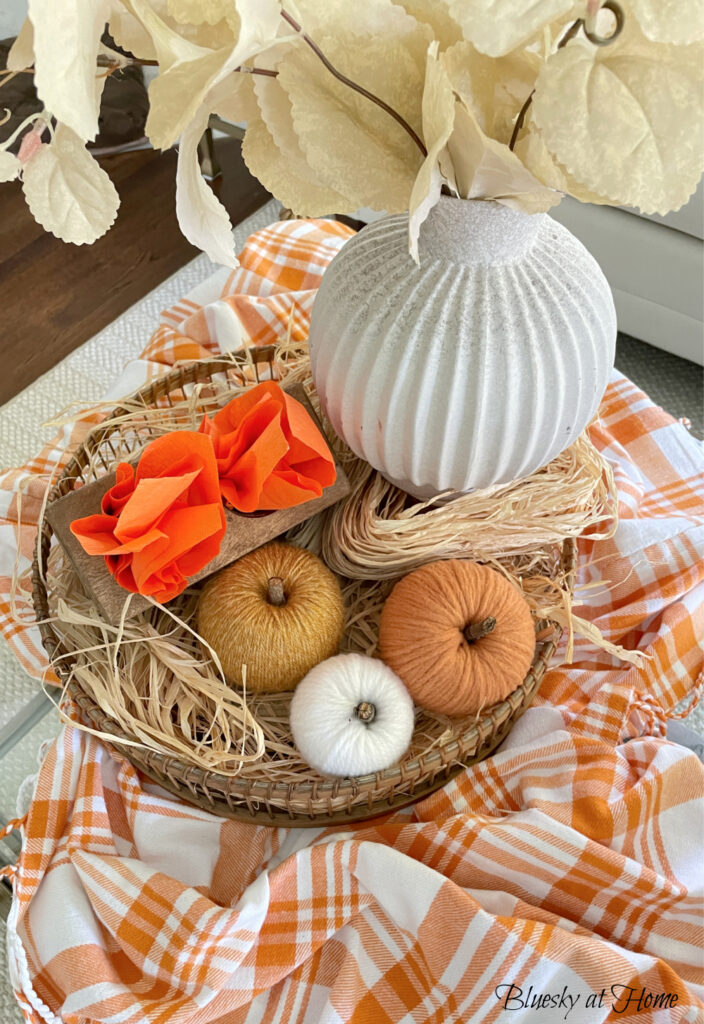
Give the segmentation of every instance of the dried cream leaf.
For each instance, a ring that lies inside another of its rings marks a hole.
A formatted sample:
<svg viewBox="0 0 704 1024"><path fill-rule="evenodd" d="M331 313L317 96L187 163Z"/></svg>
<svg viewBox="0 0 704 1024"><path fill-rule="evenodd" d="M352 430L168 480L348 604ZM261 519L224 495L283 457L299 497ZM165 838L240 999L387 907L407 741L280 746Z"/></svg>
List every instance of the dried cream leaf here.
<svg viewBox="0 0 704 1024"><path fill-rule="evenodd" d="M251 76L254 94L258 105L256 115L247 117L248 128L243 147L243 155L250 170L274 196L301 216L318 216L335 212L354 212L356 207L350 207L347 198L338 191L318 181L312 169L305 159L294 130L290 99L277 79L261 76Z"/></svg>
<svg viewBox="0 0 704 1024"><path fill-rule="evenodd" d="M210 50L219 48L231 39L234 30L224 20L212 26L205 22L199 25L180 24L168 14L168 0L151 0L148 4L137 2L137 8L149 27L150 32L135 14L132 0L113 0L114 5L109 19L110 31L118 45L141 59L159 60L161 73L178 60L194 59ZM155 45L154 38L159 41L159 51ZM236 15L232 14L232 24L235 24Z"/></svg>
<svg viewBox="0 0 704 1024"><path fill-rule="evenodd" d="M545 185L564 194L568 194L581 202L599 205L610 205L609 199L588 190L562 167L555 159L547 148L540 132L532 121L524 129L517 142L514 151L529 171Z"/></svg>
<svg viewBox="0 0 704 1024"><path fill-rule="evenodd" d="M233 0L168 0L168 12L176 22L197 25L204 23L214 25L222 20L238 22Z"/></svg>
<svg viewBox="0 0 704 1024"><path fill-rule="evenodd" d="M463 39L462 30L457 22L452 16L446 4L439 0L398 0L398 5L418 21L429 26L432 31L433 38L439 42L440 49L444 50Z"/></svg>
<svg viewBox="0 0 704 1024"><path fill-rule="evenodd" d="M229 47L207 54L194 60L173 65L168 71L156 77L149 86L150 108L146 125L146 134L155 148L166 149L170 147L193 119L205 96L211 89L225 65L231 51Z"/></svg>
<svg viewBox="0 0 704 1024"><path fill-rule="evenodd" d="M286 154L295 154L303 158L293 124L291 105L288 95L277 78L253 75L249 77L252 83L253 92L257 105L257 114L264 122L276 145ZM287 50L286 46L278 45L270 49L265 55L267 67L276 68Z"/></svg>
<svg viewBox="0 0 704 1024"><path fill-rule="evenodd" d="M375 69L368 67L364 74L374 76L377 87L383 91L376 93L402 113L404 103L410 110L412 116L420 120L420 104L425 71L427 48L433 37L429 26L420 23L392 0L365 0L362 5L343 0L298 0L297 6L304 29L322 49L325 54L354 81L358 81L356 67L370 64L364 53L372 44L383 65ZM395 81L390 62L395 59L395 54L401 55L401 73L408 62L415 65L413 80L418 89L414 95L406 95L399 82ZM332 46L337 54L334 60L328 51ZM302 40L297 45L309 52ZM326 50L325 40L330 40ZM354 56L347 55L348 48Z"/></svg>
<svg viewBox="0 0 704 1024"><path fill-rule="evenodd" d="M119 205L119 197L108 175L86 149L79 136L66 126L58 124L52 143L43 146L23 167L23 191L30 210L36 221L45 229L64 241L79 245L90 244L103 235L114 222Z"/></svg>
<svg viewBox="0 0 704 1024"><path fill-rule="evenodd" d="M686 45L704 38L704 9L700 0L630 0L630 5L645 36L652 41Z"/></svg>
<svg viewBox="0 0 704 1024"><path fill-rule="evenodd" d="M158 60L158 55L150 34L129 5L129 1L113 0L108 20L110 33L118 46L131 53L137 58L145 60Z"/></svg>
<svg viewBox="0 0 704 1024"><path fill-rule="evenodd" d="M203 178L199 163L197 146L208 123L209 109L207 104L201 108L181 136L179 147L176 178L176 212L180 228L187 240L205 252L213 262L234 268L238 265L229 215Z"/></svg>
<svg viewBox="0 0 704 1024"><path fill-rule="evenodd" d="M319 36L335 36L342 40L347 36L364 36L368 35L401 40L412 46L414 38L421 39L417 34L417 20L404 11L405 4L397 4L390 0L364 0L364 4L352 3L348 0L297 0L296 5L302 27L319 44ZM422 52L417 55L424 61L429 37Z"/></svg>
<svg viewBox="0 0 704 1024"><path fill-rule="evenodd" d="M556 18L568 18L583 12L585 0L535 0L527 5L521 0L445 0L451 15L462 28L465 38L483 53L493 57L500 57L525 44Z"/></svg>
<svg viewBox="0 0 704 1024"><path fill-rule="evenodd" d="M259 112L253 89L253 80L255 76L244 74L233 73L225 78L210 90L206 98L206 102L211 112L234 124L239 124L248 122L250 118L258 116Z"/></svg>
<svg viewBox="0 0 704 1024"><path fill-rule="evenodd" d="M295 130L306 161L312 168L315 179L342 193L354 209L363 206L395 212L407 210L414 180L423 158L418 147L403 128L385 111L333 77L307 48L293 47L278 65L279 81L289 96ZM318 36L316 40L326 55L339 70L390 104L417 132L421 132L420 107L424 77L425 54L429 41L426 27L417 25L410 39L359 36L339 38ZM419 51L423 49L422 64L416 56Z"/></svg>
<svg viewBox="0 0 704 1024"><path fill-rule="evenodd" d="M609 198L614 203L636 206L646 213L666 213L683 205L696 188L704 162L701 141L704 134L704 108L701 77L704 72L704 48L699 44L681 47L653 43L643 37L632 21L617 41L608 47L594 48L575 41L551 56L540 71L533 103L533 117L552 156L588 190Z"/></svg>
<svg viewBox="0 0 704 1024"><path fill-rule="evenodd" d="M229 64L228 70L265 51L274 41L281 24L281 3L277 0L233 0L236 14L233 23L237 29L236 36L237 42Z"/></svg>
<svg viewBox="0 0 704 1024"><path fill-rule="evenodd" d="M28 0L28 14L34 28L35 84L39 98L58 121L72 128L84 141L94 139L98 130L98 117L104 79L96 76L96 61L100 39L110 12L111 0L62 0L61 4L53 0Z"/></svg>
<svg viewBox="0 0 704 1024"><path fill-rule="evenodd" d="M294 211L296 215L304 217L318 217L336 213L353 213L357 207L349 202L336 191L316 182L314 174L302 158L293 159L279 149L262 118L258 116L249 119L242 147L243 158L250 172L285 206Z"/></svg>
<svg viewBox="0 0 704 1024"><path fill-rule="evenodd" d="M5 150L0 150L0 183L10 182L17 178L21 170L21 163L15 155Z"/></svg>
<svg viewBox="0 0 704 1024"><path fill-rule="evenodd" d="M280 23L280 6L277 0L234 0L239 18L240 30L237 36L231 35L228 45L192 60L176 63L152 82L149 89L150 111L147 123L147 133L153 145L158 148L166 148L172 144L190 122L208 93L239 66L267 49L275 37Z"/></svg>
<svg viewBox="0 0 704 1024"><path fill-rule="evenodd" d="M230 45L233 37L237 38L240 32L239 23L236 12L234 12L229 20L221 20L214 25L204 22L199 25L193 25L185 24L178 26L184 37L199 45L212 50L220 48L225 45ZM179 24L174 21L174 26Z"/></svg>
<svg viewBox="0 0 704 1024"><path fill-rule="evenodd" d="M10 49L7 59L7 70L12 71L20 71L33 65L34 61L34 33L32 24L29 18L25 18L18 34Z"/></svg>
<svg viewBox="0 0 704 1024"><path fill-rule="evenodd" d="M453 130L455 101L452 85L444 66L438 62L438 44L435 40L429 47L422 105L422 117L423 137L428 152L413 184L409 207L409 251L415 261L419 263L418 242L420 227L440 197L443 180L438 161L440 153L445 146Z"/></svg>
<svg viewBox="0 0 704 1024"><path fill-rule="evenodd" d="M159 71L162 76L173 66L183 62L192 62L209 55L212 51L195 43L178 30L164 17L166 13L165 9L157 9L157 5L146 0L128 0L134 13L150 37L159 65Z"/></svg>
<svg viewBox="0 0 704 1024"><path fill-rule="evenodd" d="M505 145L498 143L483 133L473 113L460 101L456 101L454 129L446 148L451 164L457 189L463 198L490 199L511 207L529 212L543 212L560 202L562 196L541 183L523 164L516 154Z"/></svg>
<svg viewBox="0 0 704 1024"><path fill-rule="evenodd" d="M480 52L469 42L463 41L456 44L442 54L441 60L448 73L454 89L475 115L481 128L486 134L499 141L509 143L516 117L534 86L542 62L536 54L523 50L518 50L499 58L491 58Z"/></svg>

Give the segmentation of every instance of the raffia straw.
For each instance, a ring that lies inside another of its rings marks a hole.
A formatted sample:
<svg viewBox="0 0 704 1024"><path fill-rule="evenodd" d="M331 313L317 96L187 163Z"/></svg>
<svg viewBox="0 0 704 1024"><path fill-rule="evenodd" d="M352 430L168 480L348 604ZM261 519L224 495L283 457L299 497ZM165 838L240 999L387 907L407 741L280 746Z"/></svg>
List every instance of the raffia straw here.
<svg viewBox="0 0 704 1024"><path fill-rule="evenodd" d="M596 626L574 613L572 595L564 580L546 583L538 568L556 545L589 529L592 541L612 537L618 522L618 500L612 469L585 433L547 466L520 480L439 501L415 502L347 448L326 423L328 438L353 485L350 496L323 516L322 527L318 527L319 551L326 563L342 577L369 581L394 580L431 560L466 557L495 566L514 582L519 558L527 582L523 592L535 614L559 623L567 633L566 661L572 661L575 634L586 638L619 659L639 666L643 656L606 640ZM312 382L306 346L289 338L276 352L279 376L304 384L315 407L320 407ZM300 534L303 544L314 539L311 526L308 534Z"/></svg>
<svg viewBox="0 0 704 1024"><path fill-rule="evenodd" d="M245 731L240 724L238 690L222 689L215 666L186 627L194 623L195 594L186 594L174 622L162 607L125 622L118 645L120 628L100 621L76 574L57 548L50 557L51 593L64 595L56 602L56 616L60 620L63 645L70 652L54 660L71 657L73 677L131 739L131 744L178 755L183 761L227 775L298 783L316 778L292 746L288 722L290 694L247 694L246 707L261 734L264 750L241 747ZM380 612L394 581L347 580L342 582L347 612L344 649L375 654ZM419 710L410 758L458 737L475 719L451 719ZM551 586L559 591L560 579L555 556L545 558L539 587L533 577L517 578L532 606L538 607ZM85 727L89 731L110 742L111 734ZM119 671L117 677L112 669L116 661ZM535 585L540 597L530 592Z"/></svg>
<svg viewBox="0 0 704 1024"><path fill-rule="evenodd" d="M293 746L289 728L290 693L254 694L223 687L212 658L191 631L195 620L196 594L184 594L174 623L164 607L125 621L122 628L101 622L72 567L57 549L50 557L51 591L64 595L56 604L63 645L70 653L72 676L130 739L130 744L173 754L186 762L222 774L274 782L297 783L316 780L318 775L305 764ZM379 615L394 581L342 580L347 615L343 649L372 654L376 652ZM452 719L418 709L413 740L407 758L412 759L458 737L479 717ZM544 564L545 581L554 583L555 558ZM112 736L74 721L74 725L110 742ZM255 725L249 735L242 721L242 704ZM540 604L527 588L526 594L532 605ZM254 745L255 730L262 742Z"/></svg>
<svg viewBox="0 0 704 1024"><path fill-rule="evenodd" d="M606 529L590 533L595 540L613 534L617 508L611 471L585 434L545 468L520 481L463 494L442 504L415 502L360 459L347 459L345 467L354 487L350 496L336 507L329 516L323 540L324 557L332 567L345 575L370 579L391 578L416 568L432 558L469 558L482 561L521 555L581 534L587 528L607 523Z"/></svg>
<svg viewBox="0 0 704 1024"><path fill-rule="evenodd" d="M52 610L60 623L63 646L70 653L72 677L88 692L131 740L146 748L173 754L188 762L227 775L238 774L243 764L259 761L264 751L264 736L241 692L228 685L189 624L195 611L196 595L188 593L179 612L156 605L153 611L128 620L125 614L117 628L102 620L84 591L77 575L56 548L50 556ZM53 667L67 657L66 653L55 656Z"/></svg>
<svg viewBox="0 0 704 1024"><path fill-rule="evenodd" d="M607 535L614 527L616 506L610 469L585 436L544 470L520 482L456 498L438 506L414 503L349 451L325 424L329 438L353 485L351 498L292 530L287 539L321 554L340 578L347 611L343 649L373 655L376 651L379 619L384 601L397 579L416 566L438 558L469 557L491 563L522 591L534 614L537 634L544 635L554 621L585 633L587 629L571 611L571 590L561 565L560 542L592 526L594 537ZM157 606L114 627L101 619L60 547L50 553L47 581L50 611L62 641L52 663L57 669L70 664L71 677L116 724L116 740L178 757L184 762L219 774L257 780L302 784L318 778L294 750L289 729L290 694L251 694L227 686L216 656L194 631L198 590L189 590L166 608ZM232 369L203 384L188 385L151 408L132 398L91 432L84 446L89 464L80 474L88 482L136 454L149 440L173 429L197 427L204 411L212 412L257 379L250 357L232 359ZM418 709L410 760L463 734L475 719L451 719ZM293 341L290 334L275 354L274 376L286 382L302 382L317 408L305 344ZM86 728L106 740L112 734Z"/></svg>

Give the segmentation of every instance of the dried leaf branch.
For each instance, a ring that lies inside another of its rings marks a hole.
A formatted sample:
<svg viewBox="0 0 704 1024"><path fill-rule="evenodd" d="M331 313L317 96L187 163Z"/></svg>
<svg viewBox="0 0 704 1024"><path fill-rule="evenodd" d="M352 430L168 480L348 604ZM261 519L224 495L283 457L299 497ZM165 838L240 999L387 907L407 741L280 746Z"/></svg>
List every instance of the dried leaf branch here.
<svg viewBox="0 0 704 1024"><path fill-rule="evenodd" d="M302 28L300 24L286 11L282 11L282 17L301 37L321 61L329 72L338 80L374 103L392 117L407 133L419 149L423 156L427 156L427 150L423 142L414 130L401 115L382 99L349 78L338 70L327 58L320 48Z"/></svg>
<svg viewBox="0 0 704 1024"><path fill-rule="evenodd" d="M35 71L38 94L57 130L63 123L83 145L96 136L103 79L130 65L159 68L149 91L147 134L155 148L167 149L180 139L176 210L183 234L213 258L236 266L228 215L202 180L196 156L198 133L212 114L247 123L243 151L250 170L289 207L308 217L347 212L363 207L394 212L409 210L416 229L443 191L468 199L492 200L528 213L545 211L567 193L581 201L638 207L644 213L666 213L682 206L693 193L702 172L704 29L699 0L655 5L652 0L583 0L581 18L574 20L574 0L538 0L527 6L512 0L446 0L437 3L376 0L354 6L341 0L306 0L303 15L283 9L282 0L188 0L175 17L165 0L96 0L95 5L59 5L37 0L11 49L0 86L18 73ZM0 181L23 177L32 164L46 174L57 162L66 190L58 203L42 189L33 171L32 203L50 229L68 236L69 204L83 202L71 185L90 173L86 155L65 145L60 154L54 136L46 146L33 135L17 159L0 145ZM101 42L106 21L119 49L113 52ZM610 11L612 25L604 30L601 11ZM385 119L392 118L403 131L389 130ZM345 89L363 97L345 102ZM541 37L547 40L544 57L538 56ZM350 54L351 37L364 42ZM583 45L566 45L579 34Z"/></svg>
<svg viewBox="0 0 704 1024"><path fill-rule="evenodd" d="M599 46L607 46L614 42L621 33L624 23L624 16L620 5L614 0L608 0L598 9L611 11L616 19L616 24L613 32L607 37L598 35L587 23L586 19L576 19L568 29L558 44L557 49L561 49L577 35L583 27L587 39L593 44ZM517 117L509 145L509 149L513 151L535 93L534 88L525 101ZM592 15L591 21L595 20Z"/></svg>

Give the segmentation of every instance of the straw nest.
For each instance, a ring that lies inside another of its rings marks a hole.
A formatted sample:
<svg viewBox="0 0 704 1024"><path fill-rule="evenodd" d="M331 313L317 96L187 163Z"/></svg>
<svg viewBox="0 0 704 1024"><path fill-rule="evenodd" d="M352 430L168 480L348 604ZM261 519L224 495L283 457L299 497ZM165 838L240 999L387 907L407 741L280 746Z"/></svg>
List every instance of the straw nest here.
<svg viewBox="0 0 704 1024"><path fill-rule="evenodd" d="M290 795L279 802L291 815L291 788L320 783L320 777L302 761L292 743L287 720L291 693L255 694L228 686L213 655L195 633L196 587L189 589L167 607L154 606L148 611L115 626L101 620L45 522L41 523L33 577L35 607L53 669L83 710L80 726L114 742L138 764L142 755L158 755L184 767L256 784ZM416 504L345 447L326 425L330 440L353 485L349 498L290 532L286 539L317 552L340 577L347 610L343 650L375 654L380 611L396 579L430 560L463 557L490 563L520 588L534 613L542 671L561 629L584 625L571 614L571 565L563 557L563 544L590 526L594 537L613 530L616 504L610 470L585 434L546 468L519 482L455 498L443 505ZM77 480L89 483L156 436L176 428L196 428L202 413L223 404L237 391L272 373L282 381L302 381L316 405L306 348L289 342L274 350L179 368L110 412L72 457L49 496L49 502L71 490ZM461 738L476 722L418 711L412 746L403 763L415 763ZM538 685L533 673L531 690L508 709L516 717ZM441 758L444 767L462 757L463 747L454 745L455 754ZM490 752L486 732L480 729L483 751Z"/></svg>

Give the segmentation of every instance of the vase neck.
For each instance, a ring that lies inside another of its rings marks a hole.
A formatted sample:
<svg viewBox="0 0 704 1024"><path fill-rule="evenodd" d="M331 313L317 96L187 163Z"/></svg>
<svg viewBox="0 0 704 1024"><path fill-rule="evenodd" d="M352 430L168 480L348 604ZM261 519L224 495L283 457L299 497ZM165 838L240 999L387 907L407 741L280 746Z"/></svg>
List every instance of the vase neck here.
<svg viewBox="0 0 704 1024"><path fill-rule="evenodd" d="M507 263L519 258L531 248L545 218L545 214L528 214L492 201L459 199L443 196L431 210L420 230L419 241L419 253L421 266L424 260L445 260L453 263L484 264Z"/></svg>

